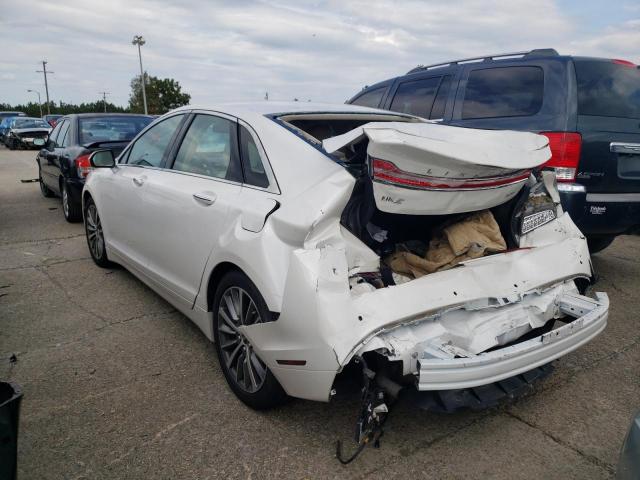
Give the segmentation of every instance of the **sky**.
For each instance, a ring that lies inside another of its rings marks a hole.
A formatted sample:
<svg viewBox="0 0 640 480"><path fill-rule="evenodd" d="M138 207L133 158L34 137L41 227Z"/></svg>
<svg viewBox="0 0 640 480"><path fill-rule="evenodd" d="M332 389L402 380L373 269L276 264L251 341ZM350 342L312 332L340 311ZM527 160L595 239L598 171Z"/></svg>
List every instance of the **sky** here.
<svg viewBox="0 0 640 480"><path fill-rule="evenodd" d="M139 75L138 50L131 42L134 35L143 35L147 43L142 48L143 67L150 75L175 78L192 97L192 104L205 105L229 101L263 101L267 91L271 100L306 100L342 103L367 85L404 73L419 64L436 63L459 58L551 47L565 54L620 58L640 63L640 1L468 0L425 0L421 1L363 0L267 1L159 0L0 0L0 103L18 104L38 99L26 89L40 90L44 102L45 90L40 61L44 59L53 74L49 76L50 100L74 103L97 101L105 90L109 101L118 105L127 105L132 77Z"/></svg>

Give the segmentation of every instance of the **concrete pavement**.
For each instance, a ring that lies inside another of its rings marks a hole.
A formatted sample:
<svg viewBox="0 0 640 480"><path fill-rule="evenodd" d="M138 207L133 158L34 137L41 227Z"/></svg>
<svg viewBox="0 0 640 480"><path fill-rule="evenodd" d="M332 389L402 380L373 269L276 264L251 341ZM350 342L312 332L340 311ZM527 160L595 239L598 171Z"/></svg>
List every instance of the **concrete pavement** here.
<svg viewBox="0 0 640 480"><path fill-rule="evenodd" d="M0 378L17 382L24 387L19 444L20 479L167 478L526 478L564 479L611 478L630 417L640 406L640 284L639 237L621 237L593 260L601 279L597 288L610 294L611 310L608 329L592 343L557 362L554 374L536 388L534 394L513 404L484 412L446 415L426 413L401 402L391 413L380 450L368 449L353 463L345 468L334 459L335 439L351 440L358 408L357 394L330 405L296 400L276 411L257 413L242 405L227 388L212 345L185 317L123 269L105 270L96 267L89 257L82 225L65 222L58 199L45 199L36 184L19 181L38 177L34 152L11 152L0 146ZM12 353L17 356L17 363L8 362Z"/></svg>

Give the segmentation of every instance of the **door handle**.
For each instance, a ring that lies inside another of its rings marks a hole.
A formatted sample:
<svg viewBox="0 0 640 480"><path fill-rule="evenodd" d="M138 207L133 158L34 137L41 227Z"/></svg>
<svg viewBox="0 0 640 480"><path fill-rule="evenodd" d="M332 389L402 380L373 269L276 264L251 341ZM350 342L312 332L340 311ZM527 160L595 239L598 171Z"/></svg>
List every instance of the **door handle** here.
<svg viewBox="0 0 640 480"><path fill-rule="evenodd" d="M142 176L138 177L133 177L132 179L134 184L139 187L143 185L146 178L145 176Z"/></svg>
<svg viewBox="0 0 640 480"><path fill-rule="evenodd" d="M216 198L217 197L213 194L194 193L193 198L202 203L206 205L211 205L215 202Z"/></svg>

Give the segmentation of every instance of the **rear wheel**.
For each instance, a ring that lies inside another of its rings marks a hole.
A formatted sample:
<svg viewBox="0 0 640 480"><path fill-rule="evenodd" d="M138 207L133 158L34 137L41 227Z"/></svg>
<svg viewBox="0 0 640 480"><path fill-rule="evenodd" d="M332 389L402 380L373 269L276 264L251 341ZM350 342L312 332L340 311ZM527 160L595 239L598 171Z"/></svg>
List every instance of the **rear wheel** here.
<svg viewBox="0 0 640 480"><path fill-rule="evenodd" d="M590 253L594 254L603 250L611 244L615 238L615 236L587 236L587 241Z"/></svg>
<svg viewBox="0 0 640 480"><path fill-rule="evenodd" d="M39 167L39 183L42 195L45 197L49 198L54 196L54 194L44 182L42 176L41 170Z"/></svg>
<svg viewBox="0 0 640 480"><path fill-rule="evenodd" d="M73 200L70 193L66 182L63 179L61 182L61 189L63 210L64 216L67 221L71 223L76 223L82 221L82 214L81 205Z"/></svg>
<svg viewBox="0 0 640 480"><path fill-rule="evenodd" d="M85 212L85 229L87 242L92 259L97 265L103 268L108 268L114 265L108 260L101 220L98 213L97 208L90 196L86 201Z"/></svg>
<svg viewBox="0 0 640 480"><path fill-rule="evenodd" d="M239 330L239 326L260 323L269 318L269 312L265 302L255 286L245 275L238 271L232 271L225 275L218 285L214 299L213 314L215 345L221 368L230 387L239 399L251 408L261 410L275 407L284 403L288 397L274 376L263 361L259 358L249 340Z"/></svg>

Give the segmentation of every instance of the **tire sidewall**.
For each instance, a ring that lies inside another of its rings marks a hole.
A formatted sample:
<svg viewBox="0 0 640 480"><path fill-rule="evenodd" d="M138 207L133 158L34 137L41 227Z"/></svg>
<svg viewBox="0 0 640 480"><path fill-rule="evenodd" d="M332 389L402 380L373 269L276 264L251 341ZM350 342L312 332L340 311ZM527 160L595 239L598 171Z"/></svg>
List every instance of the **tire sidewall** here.
<svg viewBox="0 0 640 480"><path fill-rule="evenodd" d="M85 223L84 221L85 235L89 252L94 262L97 265L103 268L110 268L113 264L109 261L106 250L106 240L104 236L104 228L102 231L103 239L102 254L100 258L97 258L94 254L90 244L88 235L86 219L89 207L96 204L89 196L85 203L84 210ZM99 219L99 213L96 205L96 212Z"/></svg>
<svg viewBox="0 0 640 480"><path fill-rule="evenodd" d="M286 402L287 396L268 366L265 379L260 389L253 393L247 392L237 385L235 380L227 368L220 348L217 315L222 296L227 289L234 286L244 289L252 298L263 320L269 317L270 313L262 296L248 277L239 271L231 271L223 276L216 289L214 297L212 317L215 347L221 370L230 388L241 401L253 409L261 410L276 407Z"/></svg>

